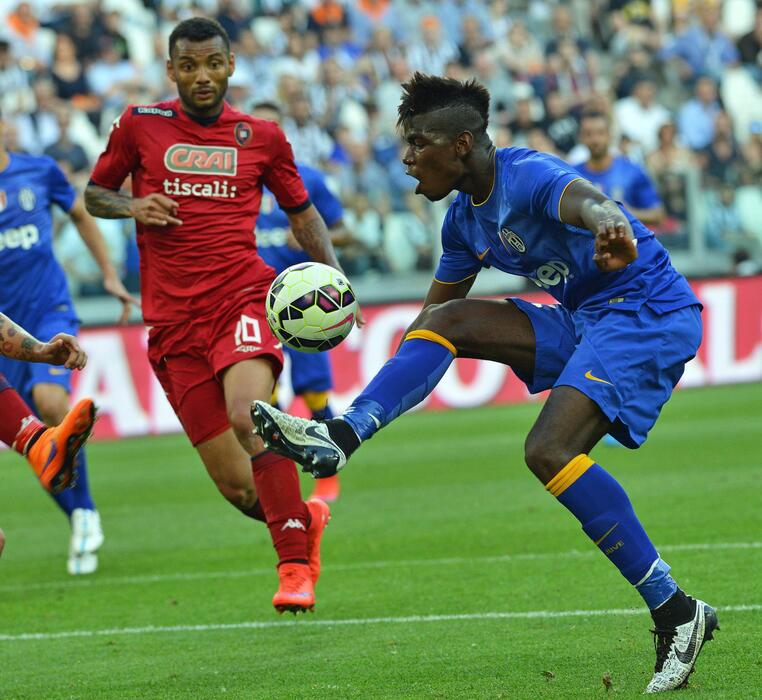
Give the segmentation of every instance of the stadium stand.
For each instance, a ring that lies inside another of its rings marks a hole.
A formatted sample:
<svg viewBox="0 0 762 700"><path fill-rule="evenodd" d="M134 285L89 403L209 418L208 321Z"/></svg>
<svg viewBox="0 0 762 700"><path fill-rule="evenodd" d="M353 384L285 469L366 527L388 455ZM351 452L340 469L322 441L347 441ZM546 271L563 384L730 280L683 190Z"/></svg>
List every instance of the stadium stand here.
<svg viewBox="0 0 762 700"><path fill-rule="evenodd" d="M399 84L415 70L480 79L492 92L491 134L498 145L529 145L577 163L587 155L576 139L580 115L589 110L611 114L617 151L650 169L668 214L657 233L671 250L676 266L689 275L750 274L762 268L762 4L753 0L568 0L357 0L36 0L11 2L0 5L0 104L7 123L5 137L9 149L53 156L81 188L114 120L127 104L155 102L175 95L164 71L167 34L177 21L196 14L217 18L229 32L238 61L228 99L242 111L263 100L279 101L288 117L283 126L300 160L324 169L346 206L358 240L344 260L367 300L420 295L438 254L438 229L448 202L431 204L412 196L413 183L400 164L395 126ZM75 291L84 296L101 293L63 221L58 243ZM136 275L133 227L104 223L115 260L133 289ZM476 291L493 291L488 274Z"/></svg>

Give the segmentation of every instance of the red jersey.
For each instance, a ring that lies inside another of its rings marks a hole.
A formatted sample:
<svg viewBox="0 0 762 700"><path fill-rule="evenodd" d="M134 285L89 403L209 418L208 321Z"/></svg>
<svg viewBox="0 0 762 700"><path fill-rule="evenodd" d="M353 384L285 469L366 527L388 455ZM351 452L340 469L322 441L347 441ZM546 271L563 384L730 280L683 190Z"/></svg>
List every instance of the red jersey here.
<svg viewBox="0 0 762 700"><path fill-rule="evenodd" d="M291 147L278 126L234 110L226 102L220 116L211 124L198 123L184 112L178 99L147 106L129 106L114 123L106 148L97 161L90 180L93 184L118 191L127 176L132 174L132 194L137 198L160 192L180 204L176 216L184 222L179 226L148 226L137 222L137 240L140 253L141 289L144 321L150 325L173 324L213 313L219 305L247 292L269 286L274 273L257 254L254 229L265 184L284 210L300 210L309 203L309 197L296 168Z"/></svg>

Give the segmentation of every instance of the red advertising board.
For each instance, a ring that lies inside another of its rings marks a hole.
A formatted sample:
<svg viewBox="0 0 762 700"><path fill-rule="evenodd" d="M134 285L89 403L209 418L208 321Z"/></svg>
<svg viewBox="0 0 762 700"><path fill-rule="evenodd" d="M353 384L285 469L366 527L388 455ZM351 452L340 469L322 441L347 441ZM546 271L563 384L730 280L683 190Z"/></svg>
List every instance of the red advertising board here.
<svg viewBox="0 0 762 700"><path fill-rule="evenodd" d="M75 396L92 395L100 407L100 418L96 426L95 437L106 438L180 431L180 426L149 366L145 355L146 333L140 326L85 329L80 340L90 356L84 372L75 373ZM762 380L762 276L746 278L720 279L695 282L693 286L704 305L704 339L698 356L687 367L681 386L697 386ZM393 352L403 331L416 316L421 305L404 303L364 307L365 327L354 330L344 343L331 352L335 378L334 407L339 411L345 408ZM509 403L531 400L524 386L507 367L496 363L471 360L457 360L422 407L427 410ZM279 394L282 404L289 406L294 396L286 382ZM547 295L536 293L521 296L532 301L546 303L553 301ZM298 403L290 407L299 412Z"/></svg>

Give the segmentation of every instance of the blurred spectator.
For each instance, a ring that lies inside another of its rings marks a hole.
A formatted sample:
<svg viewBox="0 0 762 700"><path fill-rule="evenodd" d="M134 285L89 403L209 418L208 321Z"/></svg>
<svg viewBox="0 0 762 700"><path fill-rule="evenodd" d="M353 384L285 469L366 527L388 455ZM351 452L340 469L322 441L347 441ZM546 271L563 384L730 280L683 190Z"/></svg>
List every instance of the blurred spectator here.
<svg viewBox="0 0 762 700"><path fill-rule="evenodd" d="M99 41L105 32L99 5L92 5L84 2L69 4L69 13L62 27L59 36L64 35L70 38L75 49L77 59L87 64L98 56L100 50Z"/></svg>
<svg viewBox="0 0 762 700"><path fill-rule="evenodd" d="M758 4L755 17L754 29L740 38L737 43L737 47L741 62L751 71L757 82L762 83L762 5Z"/></svg>
<svg viewBox="0 0 762 700"><path fill-rule="evenodd" d="M696 7L697 22L680 34L663 49L661 55L663 59L677 59L681 77L692 82L700 75L709 75L717 81L721 79L724 68L738 62L738 53L733 43L720 27L720 17L721 3L717 0L697 0Z"/></svg>
<svg viewBox="0 0 762 700"><path fill-rule="evenodd" d="M83 147L71 139L70 131L71 119L69 111L66 107L61 106L56 111L58 137L55 142L44 149L44 154L50 156L56 160L62 168L66 166L67 172L74 174L85 172L89 175L89 160Z"/></svg>
<svg viewBox="0 0 762 700"><path fill-rule="evenodd" d="M719 112L715 122L715 131L712 141L707 148L699 153L699 162L703 165L705 183L710 187L717 187L723 184L737 184L739 180L740 168L739 152L733 132L731 120L725 112Z"/></svg>
<svg viewBox="0 0 762 700"><path fill-rule="evenodd" d="M530 85L523 83L517 83L514 87L514 112L512 117L506 125L512 133L515 146L525 146L527 142L527 137L530 131L541 126L541 114L539 114L534 101L533 91Z"/></svg>
<svg viewBox="0 0 762 700"><path fill-rule="evenodd" d="M458 58L458 48L453 42L443 36L440 20L434 15L427 15L421 21L420 29L421 33L421 40L410 46L407 56L407 60L411 71L419 71L426 74L440 75L444 73L446 64Z"/></svg>
<svg viewBox="0 0 762 700"><path fill-rule="evenodd" d="M368 196L362 193L355 193L347 203L348 207L345 212L345 222L347 230L351 231L354 238L352 244L337 248L337 254L345 271L350 275L361 275L371 271L384 272L388 270L383 251L383 221L380 213L371 206Z"/></svg>
<svg viewBox="0 0 762 700"><path fill-rule="evenodd" d="M47 79L40 78L33 84L33 91L36 105L36 109L19 113L13 120L17 128L19 141L25 152L35 155L40 155L46 147L55 142L59 136L58 120L56 112L60 105L55 95L55 89L51 81Z"/></svg>
<svg viewBox="0 0 762 700"><path fill-rule="evenodd" d="M317 50L320 58L324 61L330 58L334 59L343 69L350 71L363 51L351 41L346 23L327 24L320 33L320 44Z"/></svg>
<svg viewBox="0 0 762 700"><path fill-rule="evenodd" d="M348 163L338 172L338 182L342 200L348 200L358 193L366 195L369 200L373 202L374 208L382 213L388 213L390 206L390 186L386 171L373 159L370 147L366 140L348 138L346 144Z"/></svg>
<svg viewBox="0 0 762 700"><path fill-rule="evenodd" d="M349 4L349 22L353 39L361 45L366 46L372 42L373 35L380 30L387 32L390 36L394 36L398 44L402 34L402 30L397 13L394 10L391 0L358 0Z"/></svg>
<svg viewBox="0 0 762 700"><path fill-rule="evenodd" d="M546 56L550 57L560 52L560 48L562 43L569 41L574 44L581 55L585 55L591 48L589 42L580 36L574 25L574 20L571 9L568 5L558 5L553 9L552 18L552 26L551 37L546 44L545 50Z"/></svg>
<svg viewBox="0 0 762 700"><path fill-rule="evenodd" d="M56 90L56 95L59 99L71 101L73 105L88 112L93 112L97 110L100 102L92 92L88 82L83 64L77 56L75 44L67 34L59 34L57 38L51 70L51 77Z"/></svg>
<svg viewBox="0 0 762 700"><path fill-rule="evenodd" d="M537 85L540 77L544 74L545 64L543 50L537 39L530 34L524 22L517 20L511 24L506 36L495 42L492 50L502 68L510 73L517 81L528 82Z"/></svg>
<svg viewBox="0 0 762 700"><path fill-rule="evenodd" d="M12 51L8 41L0 39L0 109L7 114L13 114L17 112L31 112L34 108L35 103L27 72L21 68Z"/></svg>
<svg viewBox="0 0 762 700"><path fill-rule="evenodd" d="M681 107L678 117L678 129L682 142L692 149L699 150L706 148L713 138L717 116L722 110L718 97L716 84L710 76L702 76L696 81L694 89L694 97L687 102Z"/></svg>
<svg viewBox="0 0 762 700"><path fill-rule="evenodd" d="M623 99L633 94L636 82L644 75L653 74L656 67L652 51L645 44L632 44L628 49L627 57L625 61L618 64L614 69L614 81L616 98Z"/></svg>
<svg viewBox="0 0 762 700"><path fill-rule="evenodd" d="M543 124L543 129L551 140L554 147L563 154L569 153L577 142L577 137L579 126L578 120L571 111L567 100L557 91L549 91L545 97L545 118Z"/></svg>
<svg viewBox="0 0 762 700"><path fill-rule="evenodd" d="M573 107L580 107L589 97L593 91L593 73L585 55L580 52L579 43L567 38L558 41L556 52L548 56L546 69L545 84L545 91L558 91L568 100Z"/></svg>
<svg viewBox="0 0 762 700"><path fill-rule="evenodd" d="M19 59L19 66L26 70L41 70L50 66L55 39L55 34L51 30L42 27L29 2L21 2L16 7L6 18L6 25L14 53Z"/></svg>
<svg viewBox="0 0 762 700"><path fill-rule="evenodd" d="M658 147L647 156L647 164L651 174L658 179L664 172L685 172L697 166L696 161L690 150L682 146L676 139L676 127L671 121L662 125L658 131Z"/></svg>
<svg viewBox="0 0 762 700"><path fill-rule="evenodd" d="M294 151L298 156L300 162L320 169L324 167L333 150L333 140L313 118L309 99L302 93L296 93L287 100L286 116L283 123L283 129Z"/></svg>
<svg viewBox="0 0 762 700"><path fill-rule="evenodd" d="M472 15L467 15L463 17L462 26L462 37L458 46L459 56L459 63L468 68L474 65L476 56L493 44L490 39L482 32L481 26L477 18Z"/></svg>
<svg viewBox="0 0 762 700"><path fill-rule="evenodd" d="M736 206L735 189L732 185L724 184L717 191L708 193L708 211L705 226L705 240L708 248L712 249L732 252L739 249L746 249L754 245L754 241L744 228L740 214Z"/></svg>
<svg viewBox="0 0 762 700"><path fill-rule="evenodd" d="M605 114L591 113L582 115L580 123L580 140L590 151L589 161L575 166L579 172L609 197L624 204L631 213L648 226L658 225L664 217L664 208L654 185L650 178L642 168L625 157L612 154L610 150L611 133L608 118Z"/></svg>
<svg viewBox="0 0 762 700"><path fill-rule="evenodd" d="M636 142L647 152L653 150L657 144L657 133L660 126L670 120L670 113L663 105L656 101L656 86L654 77L647 74L642 74L635 80L632 95L617 102L614 107L614 115L622 133L632 140Z"/></svg>
<svg viewBox="0 0 762 700"><path fill-rule="evenodd" d="M110 37L105 37L100 41L101 48L98 56L86 71L87 82L92 92L100 97L104 106L122 106L123 102L122 95L133 87L138 87L141 83L142 79L136 68L128 59L123 56L116 41Z"/></svg>

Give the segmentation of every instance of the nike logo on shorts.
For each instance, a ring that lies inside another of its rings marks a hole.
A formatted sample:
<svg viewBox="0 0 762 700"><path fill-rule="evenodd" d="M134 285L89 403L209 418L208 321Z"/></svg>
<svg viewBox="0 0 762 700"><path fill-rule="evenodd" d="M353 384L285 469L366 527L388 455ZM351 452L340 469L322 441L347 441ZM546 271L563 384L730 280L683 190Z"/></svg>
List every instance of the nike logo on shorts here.
<svg viewBox="0 0 762 700"><path fill-rule="evenodd" d="M585 378L593 381L602 383L613 386L611 382L597 377L593 375L591 370L588 370L584 376Z"/></svg>

